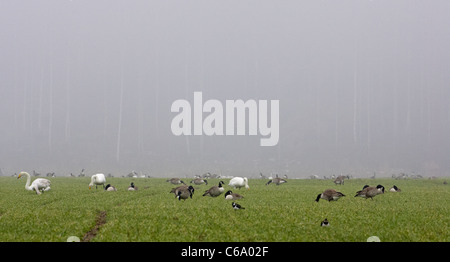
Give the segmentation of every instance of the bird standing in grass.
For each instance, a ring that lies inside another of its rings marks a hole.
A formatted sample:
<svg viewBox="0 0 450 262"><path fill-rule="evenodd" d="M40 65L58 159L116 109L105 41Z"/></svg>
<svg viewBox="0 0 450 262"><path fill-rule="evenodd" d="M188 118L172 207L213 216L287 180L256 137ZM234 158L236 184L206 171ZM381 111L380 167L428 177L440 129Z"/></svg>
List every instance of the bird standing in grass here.
<svg viewBox="0 0 450 262"><path fill-rule="evenodd" d="M240 177L235 177L231 179L229 183L229 186L233 186L235 189L238 188L245 187L246 189L250 189L250 187L248 185L248 180L245 176L244 178Z"/></svg>
<svg viewBox="0 0 450 262"><path fill-rule="evenodd" d="M224 188L221 186L225 183L222 181L220 181L218 186L214 186L204 192L203 196L207 196L216 197L223 193L224 192Z"/></svg>
<svg viewBox="0 0 450 262"><path fill-rule="evenodd" d="M322 193L318 195L315 201L318 202L319 202L319 199L323 199L329 201L336 201L341 197L345 196L344 194L333 189L327 189Z"/></svg>
<svg viewBox="0 0 450 262"><path fill-rule="evenodd" d="M358 197L366 198L364 199L371 198L373 201L373 197L374 197L379 194L383 194L384 192L384 186L380 185L378 185L375 187L371 187L367 185L365 185L362 190L356 192L355 198L356 197L360 196Z"/></svg>
<svg viewBox="0 0 450 262"><path fill-rule="evenodd" d="M179 184L183 184L186 185L185 182L178 178L172 178L167 180L166 181L166 182L170 182L170 183L175 185Z"/></svg>
<svg viewBox="0 0 450 262"><path fill-rule="evenodd" d="M278 185L288 182L284 179L282 179L278 177L274 178L270 180L265 184L268 185L272 183L276 184L274 185Z"/></svg>
<svg viewBox="0 0 450 262"><path fill-rule="evenodd" d="M196 179L191 180L190 183L194 183L196 185L200 185L204 183L206 184L204 185L208 185L208 183L206 179L198 178L194 178Z"/></svg>
<svg viewBox="0 0 450 262"><path fill-rule="evenodd" d="M189 198L189 196L192 200L192 196L195 190L194 190L193 186L188 186L190 187L181 187L177 192L177 196L176 196L178 200L182 200L181 199L185 200Z"/></svg>
<svg viewBox="0 0 450 262"><path fill-rule="evenodd" d="M97 186L100 185L102 185L104 189L105 187L106 179L104 175L105 174L99 173L100 174L96 174L91 177L91 183L89 185L89 189L91 189L91 187L95 185L97 190Z"/></svg>

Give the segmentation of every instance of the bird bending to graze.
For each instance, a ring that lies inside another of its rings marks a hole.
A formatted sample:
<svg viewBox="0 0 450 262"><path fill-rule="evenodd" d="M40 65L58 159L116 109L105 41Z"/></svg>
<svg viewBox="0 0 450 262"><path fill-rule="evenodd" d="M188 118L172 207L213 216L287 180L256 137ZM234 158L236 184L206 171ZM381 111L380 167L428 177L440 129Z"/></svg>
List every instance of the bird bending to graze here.
<svg viewBox="0 0 450 262"><path fill-rule="evenodd" d="M342 176L338 176L334 181L335 184L344 185L344 183L345 177L341 175Z"/></svg>
<svg viewBox="0 0 450 262"><path fill-rule="evenodd" d="M113 186L112 186L109 184L108 183L104 189L107 191L117 191L117 189Z"/></svg>
<svg viewBox="0 0 450 262"><path fill-rule="evenodd" d="M128 191L134 191L138 190L138 187L135 186L133 182L132 181L129 187L128 186Z"/></svg>
<svg viewBox="0 0 450 262"><path fill-rule="evenodd" d="M185 182L184 183L181 179L177 178L172 178L165 181L168 182L169 182L175 185L179 184L183 184L186 185Z"/></svg>
<svg viewBox="0 0 450 262"><path fill-rule="evenodd" d="M391 187L389 191L392 192L401 192L401 189L394 185L392 188Z"/></svg>
<svg viewBox="0 0 450 262"><path fill-rule="evenodd" d="M192 199L193 194L195 190L193 190L195 189L191 186L187 187L180 187L180 188L177 192L177 199L179 200L183 199L184 200L188 199L190 197Z"/></svg>
<svg viewBox="0 0 450 262"><path fill-rule="evenodd" d="M245 208L238 204L234 202L232 202L232 207L236 210L245 209Z"/></svg>
<svg viewBox="0 0 450 262"><path fill-rule="evenodd" d="M175 197L179 196L178 195L178 192L183 189L185 188L189 188L188 187L187 185L182 185L175 188L172 188L170 192L168 193L174 193Z"/></svg>
<svg viewBox="0 0 450 262"><path fill-rule="evenodd" d="M250 189L248 185L248 180L245 176L244 178L240 177L235 177L231 179L229 183L229 186L233 186L234 188L238 188L245 187L246 189Z"/></svg>
<svg viewBox="0 0 450 262"><path fill-rule="evenodd" d="M323 199L329 201L336 201L341 197L345 196L344 194L333 189L328 189L323 192L324 193L318 194L318 195L315 201L318 202L319 202L319 199Z"/></svg>
<svg viewBox="0 0 450 262"><path fill-rule="evenodd" d="M225 199L228 200L233 200L242 199L243 197L242 195L235 193L234 193L230 190L228 190L225 194Z"/></svg>
<svg viewBox="0 0 450 262"><path fill-rule="evenodd" d="M203 196L207 196L216 197L223 193L224 192L224 188L221 186L225 183L222 181L220 181L218 186L214 186L204 192Z"/></svg>
<svg viewBox="0 0 450 262"><path fill-rule="evenodd" d="M265 184L268 185L271 183L275 183L274 184L278 185L288 182L284 179L282 179L278 177L274 178L270 180Z"/></svg>
<svg viewBox="0 0 450 262"><path fill-rule="evenodd" d="M91 178L91 183L89 185L89 189L91 189L91 187L95 185L97 190L97 186L100 185L102 185L104 189L105 187L106 179L104 175L105 174L100 173L93 175Z"/></svg>
<svg viewBox="0 0 450 262"><path fill-rule="evenodd" d="M50 186L51 183L50 180L42 178L38 178L33 181L30 186L31 179L30 174L26 172L20 172L17 178L18 179L22 177L23 176L27 176L27 180L26 182L25 189L31 191L35 191L39 196L41 193L42 192L47 191L51 189Z"/></svg>
<svg viewBox="0 0 450 262"><path fill-rule="evenodd" d="M191 179L190 183L194 183L196 185L200 185L204 183L205 183L206 186L208 184L206 179L198 178L196 178L192 180Z"/></svg>
<svg viewBox="0 0 450 262"><path fill-rule="evenodd" d="M363 188L363 190L357 191L355 197L359 197L366 198L364 199L371 198L373 201L373 197L374 197L379 194L383 194L384 192L384 188L382 185L378 185L375 187L371 187L367 185L366 184Z"/></svg>

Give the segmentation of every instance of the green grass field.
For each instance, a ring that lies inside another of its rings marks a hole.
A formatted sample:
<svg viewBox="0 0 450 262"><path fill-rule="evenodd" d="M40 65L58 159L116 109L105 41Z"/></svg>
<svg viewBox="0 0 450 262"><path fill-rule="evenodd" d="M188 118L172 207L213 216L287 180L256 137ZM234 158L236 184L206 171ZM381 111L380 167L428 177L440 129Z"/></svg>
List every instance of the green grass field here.
<svg viewBox="0 0 450 262"><path fill-rule="evenodd" d="M306 242L324 241L365 242L369 236L377 236L384 242L435 241L450 242L449 224L450 220L450 185L443 185L443 179L428 180L356 179L346 180L344 186L336 185L330 180L289 179L287 184L265 186L266 180L249 179L250 190L233 190L245 196L239 202L246 210L234 210L223 194L217 198L203 197L203 192L211 186L217 184L220 179L210 179L208 185L194 186L196 190L193 199L179 201L168 191L175 186L166 182L164 178L107 178L107 182L117 187L118 192L107 192L101 189L87 189L91 178L51 178L51 190L40 195L24 189L26 178L0 177L0 242L19 241L67 241L68 236L76 236L82 239L89 232L96 232L89 241L141 241L198 242L223 241L248 242L271 241L275 242L294 241ZM381 184L387 189L385 194L376 196L373 200L354 197L355 193L366 184L373 186ZM333 188L347 195L336 202L314 201L317 195L327 188ZM131 192L126 190L132 180L139 187L139 191ZM394 184L403 190L399 193L387 192ZM321 227L320 223L325 217L330 221L330 227ZM229 179L222 179L225 183L225 190L231 189L228 185Z"/></svg>

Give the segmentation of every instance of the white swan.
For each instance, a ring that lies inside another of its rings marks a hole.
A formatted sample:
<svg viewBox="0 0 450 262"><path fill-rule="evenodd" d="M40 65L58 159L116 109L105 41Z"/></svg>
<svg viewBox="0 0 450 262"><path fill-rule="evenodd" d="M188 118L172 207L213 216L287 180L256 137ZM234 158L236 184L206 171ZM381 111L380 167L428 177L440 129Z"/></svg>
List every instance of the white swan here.
<svg viewBox="0 0 450 262"><path fill-rule="evenodd" d="M30 186L31 179L30 174L26 172L20 172L17 178L19 179L20 178L24 175L27 176L27 183L26 181L25 189L31 191L36 191L37 194L41 194L41 190L42 192L50 190L50 184L51 184L50 180L42 178L38 178L33 181Z"/></svg>
<svg viewBox="0 0 450 262"><path fill-rule="evenodd" d="M91 183L89 185L89 189L91 189L91 187L95 185L97 190L97 185L102 185L104 189L105 187L106 179L104 174L100 173L96 174L91 177Z"/></svg>
<svg viewBox="0 0 450 262"><path fill-rule="evenodd" d="M240 177L235 177L231 179L229 183L229 186L233 186L234 188L238 188L245 187L246 189L250 189L248 185L248 180L245 176L244 178Z"/></svg>

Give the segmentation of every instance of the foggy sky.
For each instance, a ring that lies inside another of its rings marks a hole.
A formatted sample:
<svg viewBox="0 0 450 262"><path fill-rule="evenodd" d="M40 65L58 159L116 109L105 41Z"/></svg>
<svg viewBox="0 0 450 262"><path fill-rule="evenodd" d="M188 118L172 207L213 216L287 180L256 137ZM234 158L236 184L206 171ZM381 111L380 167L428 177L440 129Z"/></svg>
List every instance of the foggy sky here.
<svg viewBox="0 0 450 262"><path fill-rule="evenodd" d="M298 177L351 173L355 176L384 175L402 171L419 173L423 175L448 175L450 168L450 32L449 1L107 1L15 1L1 0L0 5L0 166L5 173L36 170L43 173L53 171L65 175L86 168L87 173L102 172L119 176L135 170L154 176L190 176L207 172L254 177L272 172ZM280 134L278 146L261 148L258 136L174 136L169 126L175 114L170 111L171 105L178 98L193 102L194 91L201 91L205 99L280 100Z"/></svg>

